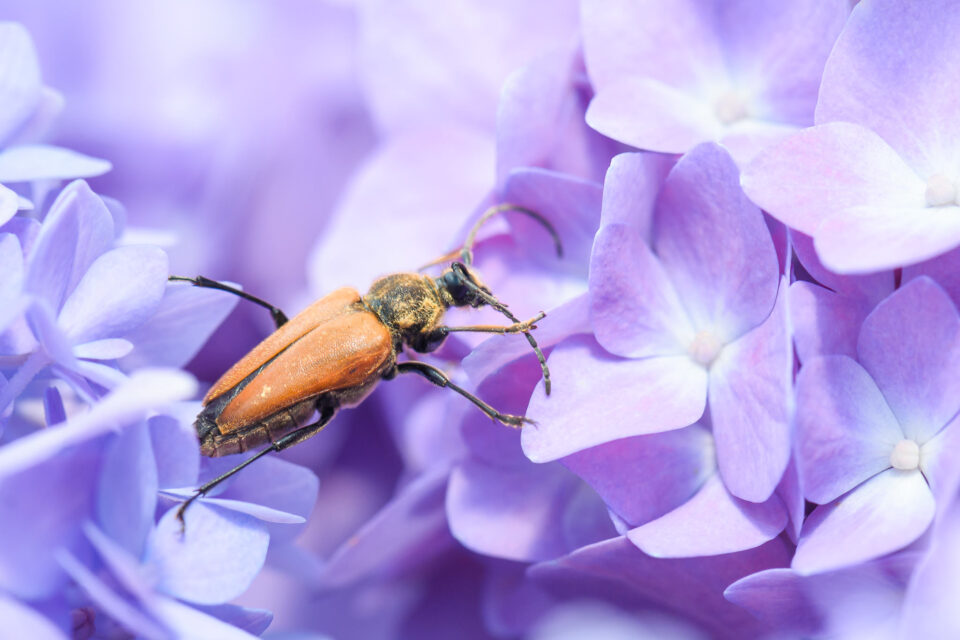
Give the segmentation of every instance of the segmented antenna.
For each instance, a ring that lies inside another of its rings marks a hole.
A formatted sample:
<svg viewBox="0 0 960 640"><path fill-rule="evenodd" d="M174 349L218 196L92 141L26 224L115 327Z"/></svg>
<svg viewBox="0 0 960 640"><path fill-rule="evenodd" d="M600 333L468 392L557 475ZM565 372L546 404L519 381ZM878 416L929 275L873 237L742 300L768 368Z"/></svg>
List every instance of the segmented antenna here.
<svg viewBox="0 0 960 640"><path fill-rule="evenodd" d="M488 208L480 217L469 232L460 253L464 264L470 266L473 261L473 254L472 249L479 229L491 218L502 213L512 211L524 214L539 222L550 234L555 244L558 257L562 258L563 254L562 244L559 236L552 224L540 214L530 209L509 203L502 203Z"/></svg>

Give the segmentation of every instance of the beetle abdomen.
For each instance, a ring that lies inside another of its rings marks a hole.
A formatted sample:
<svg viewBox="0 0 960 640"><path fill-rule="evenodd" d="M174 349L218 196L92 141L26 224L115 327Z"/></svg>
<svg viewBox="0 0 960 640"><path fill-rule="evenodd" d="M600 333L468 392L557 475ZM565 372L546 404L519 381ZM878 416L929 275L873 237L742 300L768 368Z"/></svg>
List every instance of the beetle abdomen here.
<svg viewBox="0 0 960 640"><path fill-rule="evenodd" d="M274 414L259 422L252 423L241 428L224 434L216 425L215 421L205 437L201 435L201 453L206 456L215 457L240 453L274 442L303 425L315 411L317 398L309 398ZM200 423L203 417L198 417L198 433L200 430Z"/></svg>

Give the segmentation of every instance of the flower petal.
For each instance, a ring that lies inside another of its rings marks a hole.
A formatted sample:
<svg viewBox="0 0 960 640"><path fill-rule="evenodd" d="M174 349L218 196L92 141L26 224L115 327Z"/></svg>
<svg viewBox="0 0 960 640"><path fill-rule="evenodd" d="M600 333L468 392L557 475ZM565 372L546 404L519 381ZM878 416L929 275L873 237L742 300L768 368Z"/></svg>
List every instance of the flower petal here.
<svg viewBox="0 0 960 640"><path fill-rule="evenodd" d="M832 503L818 508L807 518L791 567L802 574L812 574L853 565L897 550L916 540L928 527L933 519L935 508L933 496L923 476L918 470L908 471L888 469Z"/></svg>
<svg viewBox="0 0 960 640"><path fill-rule="evenodd" d="M0 617L4 622L4 632L9 634L13 638L28 638L38 640L68 640L68 638L54 623L34 609L15 599L0 594ZM2 41L2 34L0 34L0 41Z"/></svg>
<svg viewBox="0 0 960 640"><path fill-rule="evenodd" d="M925 206L924 196L925 184L885 141L872 131L854 124L840 122L816 126L797 133L761 153L742 173L741 184L748 197L763 209L789 226L811 236L815 236L825 220L843 216L849 208L859 206L881 206L889 209Z"/></svg>
<svg viewBox="0 0 960 640"><path fill-rule="evenodd" d="M623 153L613 158L605 176L601 218L601 226L612 224L621 224L635 228L641 237L647 244L651 244L653 222L656 200L663 183L675 163L674 157L655 153Z"/></svg>
<svg viewBox="0 0 960 640"><path fill-rule="evenodd" d="M133 344L128 340L120 338L106 338L77 345L73 347L73 355L78 358L82 358L96 360L111 360L123 357L131 352L133 348Z"/></svg>
<svg viewBox="0 0 960 640"><path fill-rule="evenodd" d="M731 157L721 146L704 143L692 150L679 160L664 183L657 206L654 248L677 291L696 328L715 331L724 342L735 339L758 325L769 315L777 296L779 268L774 245L761 213L744 195L739 185L739 172Z"/></svg>
<svg viewBox="0 0 960 640"><path fill-rule="evenodd" d="M562 343L551 354L549 362L555 386L565 391L548 396L538 390L534 392L526 415L538 423L524 427L521 440L524 452L532 461L544 463L599 444L626 437L676 429L696 422L703 413L706 397L707 374L705 370L685 356L629 360L609 355L591 339L577 337Z"/></svg>
<svg viewBox="0 0 960 640"><path fill-rule="evenodd" d="M786 282L784 277L775 309L761 325L735 342L726 346L710 370L708 400L717 449L718 466L725 485L734 496L755 502L764 502L775 490L789 461L791 445L790 416L792 405L792 350L788 333Z"/></svg>
<svg viewBox="0 0 960 640"><path fill-rule="evenodd" d="M191 423L165 415L155 415L148 419L152 446L157 462L158 487L162 489L187 486L196 482L199 470L199 449L196 433ZM199 411L191 411L192 416ZM198 410L200 403L196 403ZM193 403L187 403L190 407Z"/></svg>
<svg viewBox="0 0 960 640"><path fill-rule="evenodd" d="M34 47L28 32L22 25L12 22L2 22L0 26L0 106L0 148L6 146L10 139L17 131L32 115L40 100L42 86L39 65Z"/></svg>
<svg viewBox="0 0 960 640"><path fill-rule="evenodd" d="M157 466L146 422L122 431L114 437L107 447L102 464L99 482L97 506L98 523L104 532L136 558L142 555L148 532L153 527L157 501Z"/></svg>
<svg viewBox="0 0 960 640"><path fill-rule="evenodd" d="M696 557L726 554L757 547L778 536L787 524L787 512L780 498L774 495L764 503L753 503L737 499L724 486L719 474L714 474L693 497L675 509L657 519L632 530L627 534L628 539L645 553L656 558Z"/></svg>
<svg viewBox="0 0 960 640"><path fill-rule="evenodd" d="M819 355L844 355L855 358L858 340L862 323L872 309L872 305L861 298L851 298L812 283L799 281L789 287L789 303L796 347L800 362L805 363Z"/></svg>
<svg viewBox="0 0 960 640"><path fill-rule="evenodd" d="M947 294L929 278L921 277L913 280L888 297L865 319L858 344L859 360L875 381L898 420L906 437L915 439L921 444L935 435L960 409L960 316Z"/></svg>
<svg viewBox="0 0 960 640"><path fill-rule="evenodd" d="M39 180L53 180L99 176L109 171L113 167L108 161L94 158L64 148L40 144L30 144L11 147L0 152L0 182L8 183Z"/></svg>
<svg viewBox="0 0 960 640"><path fill-rule="evenodd" d="M601 228L596 237L590 265L590 317L598 342L610 352L627 357L645 357L683 354L696 333L677 293L663 267L635 229L621 224L612 224Z"/></svg>

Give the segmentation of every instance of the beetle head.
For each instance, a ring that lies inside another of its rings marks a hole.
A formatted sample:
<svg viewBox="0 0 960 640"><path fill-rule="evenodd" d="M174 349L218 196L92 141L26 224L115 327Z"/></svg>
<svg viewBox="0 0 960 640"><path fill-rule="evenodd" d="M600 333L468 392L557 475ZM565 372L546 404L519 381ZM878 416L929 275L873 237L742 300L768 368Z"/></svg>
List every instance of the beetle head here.
<svg viewBox="0 0 960 640"><path fill-rule="evenodd" d="M436 281L443 294L444 299L448 306L455 306L459 307L468 306L475 308L485 305L498 306L500 304L479 277L475 270L459 262L455 262L445 270Z"/></svg>

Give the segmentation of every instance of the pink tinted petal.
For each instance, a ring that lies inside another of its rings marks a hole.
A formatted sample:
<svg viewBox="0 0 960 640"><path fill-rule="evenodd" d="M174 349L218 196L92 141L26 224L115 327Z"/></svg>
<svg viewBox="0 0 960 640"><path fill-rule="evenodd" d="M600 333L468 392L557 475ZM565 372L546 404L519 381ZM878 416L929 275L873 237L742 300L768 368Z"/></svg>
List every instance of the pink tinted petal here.
<svg viewBox="0 0 960 640"><path fill-rule="evenodd" d="M563 459L563 464L586 481L600 496L612 511L631 526L644 524L678 507L693 496L715 471L713 439L709 431L698 424L682 429L661 433L621 439L578 452Z"/></svg>
<svg viewBox="0 0 960 640"><path fill-rule="evenodd" d="M412 270L444 253L462 240L457 234L470 214L489 192L493 175L494 152L492 140L469 129L457 127L438 127L391 137L359 170L344 195L335 215L314 250L310 262L311 285L315 291L324 293L346 284L365 291L374 278L390 273ZM390 234L370 233L376 228L391 228ZM363 261L356 260L357 255L366 256Z"/></svg>
<svg viewBox="0 0 960 640"><path fill-rule="evenodd" d="M736 553L698 558L660 559L643 554L624 537L620 537L584 547L565 557L533 566L528 574L534 581L557 593L583 597L626 598L628 602L657 607L686 618L710 631L711 637L724 638L752 637L760 634L761 628L751 615L722 598L723 589L736 580L756 571L785 566L790 556L789 545L778 538L756 548Z"/></svg>
<svg viewBox="0 0 960 640"><path fill-rule="evenodd" d="M134 344L134 351L123 358L120 367L127 371L146 366L164 366L181 367L186 365L196 354L209 337L230 313L240 299L236 296L220 291L191 286L170 285L166 287L159 305L151 317L123 337Z"/></svg>
<svg viewBox="0 0 960 640"><path fill-rule="evenodd" d="M391 132L444 120L456 121L493 132L497 101L503 83L512 71L523 66L539 54L569 43L575 36L577 28L577 4L571 1L539 0L520 4L507 0L497 0L480 4L457 2L439 4L423 1L398 3L391 0L377 0L360 6L361 26L361 70L369 106L381 129Z"/></svg>
<svg viewBox="0 0 960 640"><path fill-rule="evenodd" d="M160 303L167 285L168 263L166 254L157 247L131 246L114 249L102 255L92 264L75 289L65 302L58 319L61 327L74 341L83 342L121 335L140 325L151 316Z"/></svg>
<svg viewBox="0 0 960 640"><path fill-rule="evenodd" d="M739 185L739 172L728 153L718 145L704 143L682 157L666 180L657 205L654 247L697 329L711 329L724 342L734 339L760 324L769 314L777 295L779 269L775 249L760 211L744 195Z"/></svg>
<svg viewBox="0 0 960 640"><path fill-rule="evenodd" d="M906 437L915 439L921 444L938 432L960 409L960 316L947 294L928 277L915 279L881 302L864 322L858 345L859 360L876 382L897 418Z"/></svg>
<svg viewBox="0 0 960 640"><path fill-rule="evenodd" d="M812 574L853 565L897 550L916 540L932 522L935 509L933 496L922 474L917 470L909 472L890 469L872 478L835 502L817 508L805 522L800 541L791 567L802 574Z"/></svg>
<svg viewBox="0 0 960 640"><path fill-rule="evenodd" d="M857 362L846 356L829 356L811 359L803 365L797 380L797 399L796 422L799 468L806 498L818 504L830 502L874 475L890 467L890 456L895 446L904 437L899 424L873 379Z"/></svg>
<svg viewBox="0 0 960 640"><path fill-rule="evenodd" d="M28 32L22 25L12 22L3 22L0 26L0 104L4 105L0 113L0 148L8 144L12 135L30 118L40 102L42 86L39 65L36 52Z"/></svg>
<svg viewBox="0 0 960 640"><path fill-rule="evenodd" d="M92 157L64 148L40 144L18 145L0 152L0 182L15 182L39 180L56 180L99 176L109 171L112 167L110 162Z"/></svg>
<svg viewBox="0 0 960 640"><path fill-rule="evenodd" d="M446 509L452 535L469 549L485 555L523 562L534 562L561 556L568 550L562 529L555 525L562 517L570 488L578 483L575 477L558 465L533 466L511 469L497 468L478 461L467 461L456 468L451 475L446 498Z"/></svg>
<svg viewBox="0 0 960 640"><path fill-rule="evenodd" d="M952 70L960 66L960 50L954 36L960 28L960 17L952 0L935 0L918 4L893 0L879 0L855 8L825 67L816 117L818 123L841 120L859 124L876 132L903 156L912 167L925 177L932 173L953 166L960 140L960 128L953 117L958 96Z"/></svg>
<svg viewBox="0 0 960 640"><path fill-rule="evenodd" d="M762 151L799 130L797 126L773 123L753 118L745 118L727 126L717 140L729 153L739 167L745 167Z"/></svg>
<svg viewBox="0 0 960 640"><path fill-rule="evenodd" d="M795 134L763 152L742 172L741 183L748 197L773 216L803 233L813 236L824 220L843 215L848 208L860 205L872 205L888 207L924 207L925 184L885 141L867 129L850 123L832 123L809 128Z"/></svg>
<svg viewBox="0 0 960 640"><path fill-rule="evenodd" d="M862 299L870 303L871 307L894 291L894 270L855 276L837 274L823 266L815 250L813 238L793 230L791 236L794 250L801 264L818 283L846 297ZM904 270L903 282L907 281L906 273L910 268Z"/></svg>
<svg viewBox="0 0 960 640"><path fill-rule="evenodd" d="M720 4L719 28L723 36L726 60L740 81L755 83L760 94L757 99L764 108L764 117L801 126L811 126L824 64L849 14L849 3L845 0L802 0L786 3L756 3L749 0L742 0Z"/></svg>
<svg viewBox="0 0 960 640"><path fill-rule="evenodd" d="M674 157L661 154L641 153L622 153L613 159L606 174L601 215L602 225L617 224L627 225L635 228L646 243L651 243L654 208L661 186L675 163Z"/></svg>
<svg viewBox="0 0 960 640"><path fill-rule="evenodd" d="M544 216L554 227L562 243L563 257L557 257L554 241L540 224L521 214L507 215L517 241L532 260L558 275L562 273L586 277L593 240L600 221L602 189L599 184L543 169L518 169L510 174L503 189L503 200L529 208Z"/></svg>
<svg viewBox="0 0 960 640"><path fill-rule="evenodd" d="M177 509L171 508L162 517L148 543L144 561L157 576L159 589L182 600L204 604L220 604L243 593L260 570L265 559L269 538L264 526L257 520L248 515L198 502L185 512L185 529L182 535L180 522L176 517Z"/></svg>
<svg viewBox="0 0 960 640"><path fill-rule="evenodd" d="M695 332L674 287L660 262L633 228L619 224L604 226L597 234L590 264L590 292L591 320L598 342L611 352L628 357L643 357L682 354L694 336Z"/></svg>
<svg viewBox="0 0 960 640"><path fill-rule="evenodd" d="M777 536L786 526L788 518L786 510L779 497L773 496L766 502L757 504L737 499L728 492L719 476L715 473L694 496L680 506L661 517L630 531L627 538L648 555L660 558L694 557L725 554L757 547Z"/></svg>
<svg viewBox="0 0 960 640"><path fill-rule="evenodd" d="M895 268L928 259L960 245L960 207L904 207L877 205L866 205L845 209L838 215L823 221L815 231L815 246L819 256L826 266L840 273L860 274Z"/></svg>
<svg viewBox="0 0 960 640"><path fill-rule="evenodd" d="M844 355L855 358L857 341L862 323L872 309L872 304L860 298L847 297L811 283L798 281L791 285L789 291L790 309L796 347L800 362L804 363L819 355Z"/></svg>
<svg viewBox="0 0 960 640"><path fill-rule="evenodd" d="M709 393L710 412L717 449L718 468L727 488L736 497L755 502L765 502L777 486L789 461L791 441L790 427L792 360L792 350L788 333L788 326L785 278L781 294L774 309L764 323L735 342L726 346L710 370Z"/></svg>
<svg viewBox="0 0 960 640"><path fill-rule="evenodd" d="M588 107L586 114L587 123L598 132L613 139L641 149L667 153L682 153L701 142L718 139L723 129L710 108L700 100L674 87L652 79L628 77L600 89Z"/></svg>
<svg viewBox="0 0 960 640"><path fill-rule="evenodd" d="M532 396L526 415L538 423L523 427L521 442L526 456L536 462L547 462L599 444L626 437L676 429L693 423L701 417L705 405L707 376L705 370L685 356L631 360L622 359L609 355L590 338L578 338L569 340L554 349L549 360L555 387L565 392L546 396L542 391L542 381Z"/></svg>
<svg viewBox="0 0 960 640"><path fill-rule="evenodd" d="M589 0L582 3L581 16L585 58L592 85L600 90L627 76L649 77L680 87L693 88L714 79L722 64L721 46L710 11L705 11L702 3L695 0L656 0L652 2L636 2L632 0Z"/></svg>

